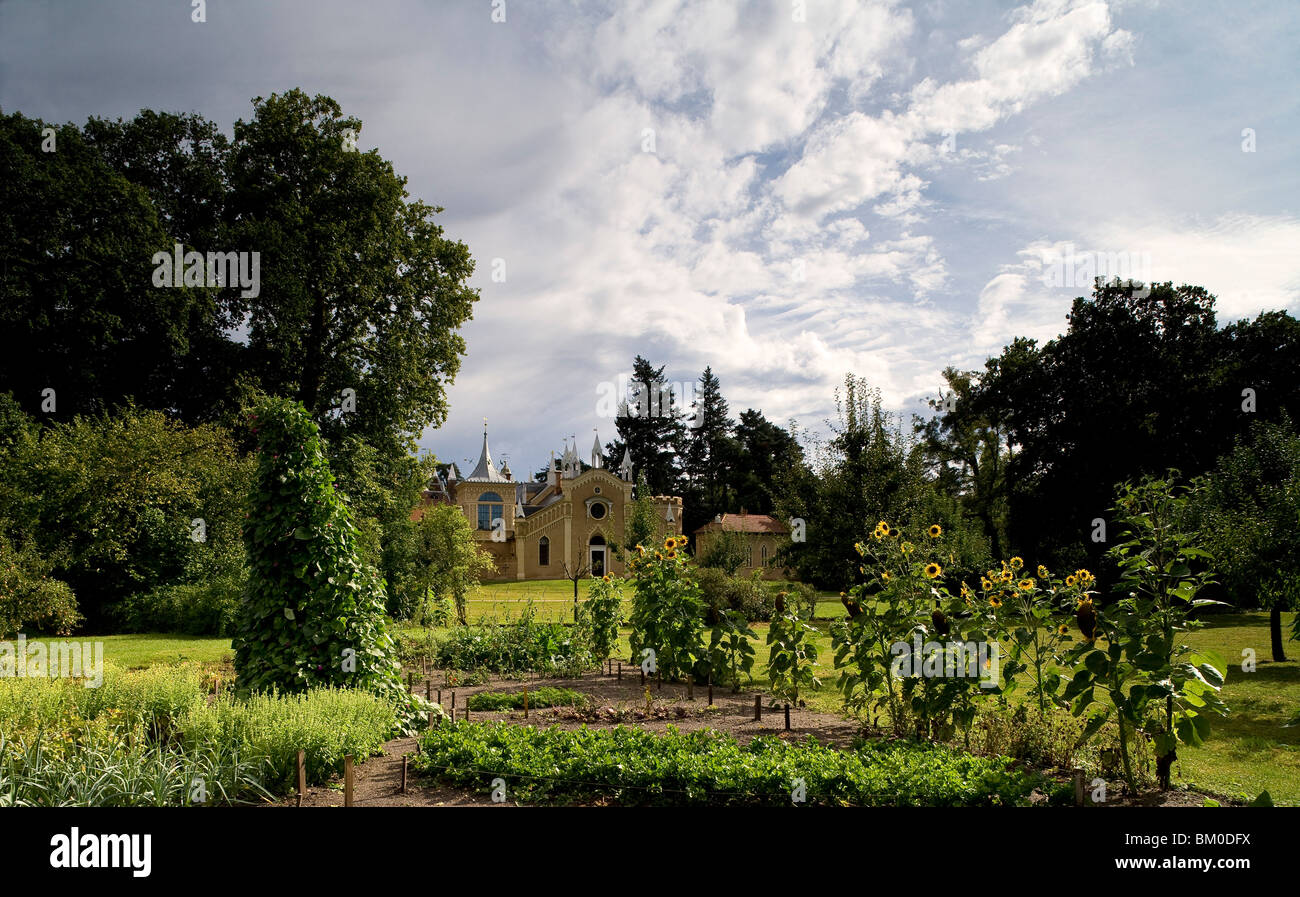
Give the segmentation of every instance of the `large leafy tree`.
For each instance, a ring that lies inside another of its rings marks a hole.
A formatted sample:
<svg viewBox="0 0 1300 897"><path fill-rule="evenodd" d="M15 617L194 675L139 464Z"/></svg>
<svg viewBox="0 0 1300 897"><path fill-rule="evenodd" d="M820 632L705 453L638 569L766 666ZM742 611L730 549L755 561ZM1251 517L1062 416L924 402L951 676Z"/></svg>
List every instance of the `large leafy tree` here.
<svg viewBox="0 0 1300 897"><path fill-rule="evenodd" d="M72 125L56 127L49 145L43 122L14 114L0 117L0 329L0 380L28 413L63 415L101 412L131 397L144 407L171 408L178 400L172 385L175 362L187 352L189 322L202 317L204 300L198 287L156 288L152 282L154 252L172 250L172 241L148 192L113 169L97 146Z"/></svg>
<svg viewBox="0 0 1300 897"><path fill-rule="evenodd" d="M1300 568L1300 439L1288 417L1278 424L1259 420L1198 484L1194 503L1198 530L1214 556L1214 568L1220 576L1229 601L1240 607L1264 606L1269 609L1272 660L1286 661L1281 618L1282 610L1296 606L1300 596L1300 585L1294 572Z"/></svg>
<svg viewBox="0 0 1300 897"><path fill-rule="evenodd" d="M11 398L0 394L0 418L8 422L0 442L0 528L47 559L49 573L73 586L88 622L102 627L113 604L131 595L170 583L199 581L239 571L242 561L239 531L250 468L238 457L230 433L215 425L189 427L158 412L127 406L112 414L83 416L38 428L23 420Z"/></svg>

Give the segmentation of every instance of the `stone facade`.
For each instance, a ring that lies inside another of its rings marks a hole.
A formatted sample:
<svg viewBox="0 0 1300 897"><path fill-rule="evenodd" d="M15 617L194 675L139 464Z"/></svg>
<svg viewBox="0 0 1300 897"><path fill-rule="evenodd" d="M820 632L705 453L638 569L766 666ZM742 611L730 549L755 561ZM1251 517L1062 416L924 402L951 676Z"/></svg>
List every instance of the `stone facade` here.
<svg viewBox="0 0 1300 897"><path fill-rule="evenodd" d="M440 501L458 505L475 530L475 537L498 563L493 579L533 580L565 578L568 571L585 568L590 575L625 573L624 563L615 555L614 546L623 542L625 521L633 506L634 490L630 460L625 456L617 472L605 468L597 438L590 466L580 463L575 449L567 445L559 461L552 459L546 483L514 482L507 466L498 470L492 460L485 428L481 458L472 473L463 479L454 464L425 491L424 504ZM682 499L678 496L654 496L654 505L662 539L670 534L682 535Z"/></svg>

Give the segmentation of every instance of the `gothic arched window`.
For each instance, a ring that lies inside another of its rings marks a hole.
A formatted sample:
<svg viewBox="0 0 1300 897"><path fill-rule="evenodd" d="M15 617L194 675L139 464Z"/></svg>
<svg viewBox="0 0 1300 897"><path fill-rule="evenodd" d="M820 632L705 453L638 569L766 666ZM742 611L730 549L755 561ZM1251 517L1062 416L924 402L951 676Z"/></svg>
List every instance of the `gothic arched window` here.
<svg viewBox="0 0 1300 897"><path fill-rule="evenodd" d="M542 536L538 543L538 562L539 566L549 566L550 545L548 536Z"/></svg>
<svg viewBox="0 0 1300 897"><path fill-rule="evenodd" d="M479 496L477 508L478 530L491 530L493 519L504 518L504 507L503 500L500 495L494 492L484 492Z"/></svg>

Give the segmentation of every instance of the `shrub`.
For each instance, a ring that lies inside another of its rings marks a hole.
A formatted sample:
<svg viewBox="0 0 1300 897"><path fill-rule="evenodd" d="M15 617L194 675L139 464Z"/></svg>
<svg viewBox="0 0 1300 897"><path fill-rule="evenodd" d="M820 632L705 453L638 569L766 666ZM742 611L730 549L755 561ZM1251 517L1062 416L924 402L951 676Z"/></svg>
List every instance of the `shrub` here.
<svg viewBox="0 0 1300 897"><path fill-rule="evenodd" d="M771 620L776 593L761 581L761 574L757 571L750 577L729 576L721 570L714 568L702 568L695 571L702 598L709 609L711 619L719 619L723 613L728 611L740 614L746 621L755 622Z"/></svg>
<svg viewBox="0 0 1300 897"><path fill-rule="evenodd" d="M123 630L133 632L175 632L192 635L228 636L233 632L243 591L247 581L246 575L241 573L219 577L208 582L165 586L127 598L115 608L114 615Z"/></svg>
<svg viewBox="0 0 1300 897"><path fill-rule="evenodd" d="M981 758L939 746L900 742L864 744L851 751L841 751L808 739L797 743L761 736L742 746L729 736L708 729L683 734L670 726L665 735L635 728L565 730L557 727L521 727L501 723L460 723L431 729L422 736L420 755L411 761L416 769L451 783L487 789L494 778L505 778L509 794L520 800L557 801L594 798L629 805L700 805L733 804L790 806L794 779L804 779L806 802L811 805L904 806L947 806L1025 803L1038 778L1012 768L1006 758Z"/></svg>
<svg viewBox="0 0 1300 897"><path fill-rule="evenodd" d="M454 628L438 641L434 653L435 667L446 670L484 670L503 675L515 675L527 672L542 672L578 675L590 664L591 656L587 645L576 628L558 623L539 623L535 621L533 608L529 605L517 621Z"/></svg>
<svg viewBox="0 0 1300 897"><path fill-rule="evenodd" d="M37 631L63 635L70 633L81 620L74 592L68 584L45 575L44 566L34 552L18 550L0 534L0 638L15 635L30 627Z"/></svg>
<svg viewBox="0 0 1300 897"><path fill-rule="evenodd" d="M179 722L180 738L189 747L217 743L233 745L243 756L259 758L261 779L269 789L285 791L292 786L296 773L296 752L305 751L308 783L319 783L342 771L345 754L362 759L380 752L385 742L397 732L397 719L393 706L377 696L353 690L324 688L293 695L259 694L245 700L226 694L211 704L194 708Z"/></svg>

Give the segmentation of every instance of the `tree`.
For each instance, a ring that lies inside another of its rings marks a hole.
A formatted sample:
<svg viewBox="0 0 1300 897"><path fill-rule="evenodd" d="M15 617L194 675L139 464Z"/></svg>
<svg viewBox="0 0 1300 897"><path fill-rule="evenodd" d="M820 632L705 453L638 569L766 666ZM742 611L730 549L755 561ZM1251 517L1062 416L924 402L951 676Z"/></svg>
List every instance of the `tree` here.
<svg viewBox="0 0 1300 897"><path fill-rule="evenodd" d="M301 403L278 399L265 402L254 416L258 445L257 469L250 497L250 515L244 529L250 574L246 596L240 610L234 642L237 681L240 691L298 692L317 686L351 687L379 694L410 710L412 702L402 683L394 644L385 627L385 589L375 570L359 562L352 512L336 492L316 425Z"/></svg>
<svg viewBox="0 0 1300 897"><path fill-rule="evenodd" d="M735 460L738 447L730 434L735 424L727 415L728 405L720 390L720 383L709 366L700 377L700 389L693 405L692 427L685 429L684 471L686 480L685 529L690 531L728 509L730 469Z"/></svg>
<svg viewBox="0 0 1300 897"><path fill-rule="evenodd" d="M653 544L659 532L659 521L644 472L640 472L634 492L634 501L627 513L624 525L624 537L621 547L621 554L625 557L636 551L638 545L649 546Z"/></svg>
<svg viewBox="0 0 1300 897"><path fill-rule="evenodd" d="M639 354L633 362L633 379L628 394L620 404L616 427L620 438L608 446L608 457L621 459L624 449L629 449L634 470L644 475L653 494L675 494L679 478L677 456L685 428L677 398L664 377L664 365L657 368Z"/></svg>
<svg viewBox="0 0 1300 897"><path fill-rule="evenodd" d="M74 125L55 128L56 152L42 152L44 122L16 115L0 116L0 295L0 380L28 413L46 416L101 412L132 398L145 407L167 408L176 400L170 371L186 350L189 321L204 314L202 289L194 287L160 288L153 286L153 254L174 246L147 192L114 171Z"/></svg>
<svg viewBox="0 0 1300 897"><path fill-rule="evenodd" d="M795 435L794 427L788 430L766 419L760 410L747 409L740 416L734 431L736 457L728 472L728 488L734 507L720 510L736 510L742 506L753 513L771 514L775 506L773 489L780 478L804 463L804 452Z"/></svg>
<svg viewBox="0 0 1300 897"><path fill-rule="evenodd" d="M1098 279L1091 299L1077 298L1072 305L1067 333L1038 349L1031 341L1017 340L989 365L970 397L969 421L998 426L1008 445L1019 446L1008 466L1011 549L1027 552L1033 547L1048 566L1101 566L1107 542L1091 540L1094 519L1105 519L1116 483L1174 467L1192 475L1206 469L1216 455L1211 446L1228 444L1215 408L1214 380L1221 341L1216 332L1213 297L1200 287L1156 284L1142 290Z"/></svg>
<svg viewBox="0 0 1300 897"><path fill-rule="evenodd" d="M728 576L734 576L735 572L749 559L749 546L743 534L732 530L720 530L714 535L707 549L700 557L699 566L720 569Z"/></svg>
<svg viewBox="0 0 1300 897"><path fill-rule="evenodd" d="M460 625L467 625L467 594L485 575L496 569L491 554L480 548L467 519L458 507L451 505L432 505L426 509L420 520L414 524L413 579L414 591L421 597L420 617L426 616L428 599L452 598Z"/></svg>
<svg viewBox="0 0 1300 897"><path fill-rule="evenodd" d="M923 509L926 490L922 455L884 411L878 390L871 389L864 380L848 375L842 391L837 390L838 421L827 423L833 438L816 446L817 456L812 465L800 465L781 476L779 506L783 516L805 519L809 538L803 543L792 543L783 551L802 579L823 588L844 589L857 580L859 561L854 545L866 538L880 518L908 522Z"/></svg>
<svg viewBox="0 0 1300 897"><path fill-rule="evenodd" d="M11 420L9 438L0 437L0 505L0 529L48 560L50 574L71 585L91 626L108 626L111 607L129 596L169 584L197 582L233 573L243 564L239 532L251 465L237 456L230 433L212 424L190 428L157 412L126 406L113 415L78 416L40 429L16 422L16 402L0 395L0 417Z"/></svg>
<svg viewBox="0 0 1300 897"><path fill-rule="evenodd" d="M1213 471L1198 480L1193 505L1198 530L1212 554L1230 602L1239 607L1266 606L1270 612L1270 635L1272 658L1276 663L1286 661L1281 616L1283 609L1295 607L1300 597L1295 571L1300 567L1300 440L1288 416L1278 424L1258 420L1229 453L1220 458Z"/></svg>

